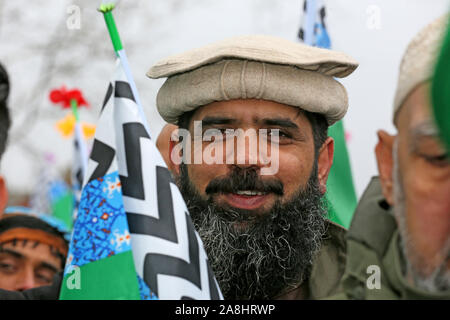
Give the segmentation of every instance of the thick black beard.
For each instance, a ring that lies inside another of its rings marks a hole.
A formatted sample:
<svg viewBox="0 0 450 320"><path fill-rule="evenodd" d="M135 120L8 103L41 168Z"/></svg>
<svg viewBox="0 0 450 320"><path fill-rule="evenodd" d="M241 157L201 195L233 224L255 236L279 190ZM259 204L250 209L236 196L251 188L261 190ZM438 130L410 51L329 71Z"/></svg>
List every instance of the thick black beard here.
<svg viewBox="0 0 450 320"><path fill-rule="evenodd" d="M322 236L325 232L325 218L326 210L322 202L317 177L317 172L315 168L305 188L297 192L295 196L284 204L277 200L270 212L260 215L253 215L249 219L249 214L243 210L219 207L210 197L206 200L202 198L189 179L185 165L182 165L180 175L177 182L188 207L193 222L203 242L210 263L225 299L235 300L249 299L253 300L273 298L282 293L297 287L309 277L314 256L320 248ZM235 227L239 223L245 227Z"/></svg>

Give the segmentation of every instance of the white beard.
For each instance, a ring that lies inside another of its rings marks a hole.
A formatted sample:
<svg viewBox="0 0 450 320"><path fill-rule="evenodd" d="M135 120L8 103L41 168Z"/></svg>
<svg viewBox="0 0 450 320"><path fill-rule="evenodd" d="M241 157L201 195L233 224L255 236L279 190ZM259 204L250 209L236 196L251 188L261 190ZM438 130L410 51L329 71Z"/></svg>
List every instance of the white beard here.
<svg viewBox="0 0 450 320"><path fill-rule="evenodd" d="M410 276L417 287L432 293L436 293L450 290L450 270L447 270L447 263L450 250L450 238L448 238L445 245L439 253L446 257L442 264L429 271L428 263L416 252L413 240L410 238L407 228L407 223L404 191L401 179L401 173L399 169L398 158L398 139L396 137L393 148L393 188L395 205L394 210L399 229L401 240L401 249L406 262L404 274Z"/></svg>

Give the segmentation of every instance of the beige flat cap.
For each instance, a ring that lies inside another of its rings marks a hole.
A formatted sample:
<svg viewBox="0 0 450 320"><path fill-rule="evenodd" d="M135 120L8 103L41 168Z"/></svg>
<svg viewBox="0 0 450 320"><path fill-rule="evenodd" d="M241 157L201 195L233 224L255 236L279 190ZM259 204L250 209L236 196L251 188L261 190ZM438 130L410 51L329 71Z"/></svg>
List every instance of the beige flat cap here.
<svg viewBox="0 0 450 320"><path fill-rule="evenodd" d="M396 117L403 103L412 91L419 85L431 79L433 74L435 64L437 60L447 23L449 18L447 14L435 20L420 31L412 40L409 44L405 52L401 62L399 73L397 88L394 99L393 118L394 126L396 123Z"/></svg>
<svg viewBox="0 0 450 320"><path fill-rule="evenodd" d="M272 36L260 35L251 35L228 39L164 59L152 67L147 74L152 79L169 77L159 91L157 98L157 107L160 114L167 122L177 124L180 115L212 102L237 99L263 99L293 106L309 111L324 114L330 125L339 120L345 115L348 107L347 91L334 77L345 77L353 72L359 64L345 53L312 47Z"/></svg>

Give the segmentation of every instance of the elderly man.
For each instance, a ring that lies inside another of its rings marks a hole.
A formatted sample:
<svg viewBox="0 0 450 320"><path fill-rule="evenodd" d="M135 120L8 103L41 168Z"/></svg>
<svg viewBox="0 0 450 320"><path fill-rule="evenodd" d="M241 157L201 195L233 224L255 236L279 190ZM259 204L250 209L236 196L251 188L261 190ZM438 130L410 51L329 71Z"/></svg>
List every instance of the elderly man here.
<svg viewBox="0 0 450 320"><path fill-rule="evenodd" d="M151 68L147 75L151 78L169 77L158 92L157 101L158 111L166 121L179 126L180 144L172 143L170 160L180 189L186 201L193 221L202 239L215 275L226 299L311 299L320 298L336 292L345 261L344 229L326 220L327 211L322 202L334 149L333 139L327 136L327 127L342 118L346 112L348 104L346 89L333 77L345 77L354 71L358 64L345 54L311 47L270 36L244 36L226 40L165 59Z"/></svg>
<svg viewBox="0 0 450 320"><path fill-rule="evenodd" d="M430 24L415 37L408 47L402 60L394 106L393 120L398 132L396 136L391 136L384 131L378 132L379 140L376 150L380 178L374 178L361 199L348 234L348 252L346 272L343 281L346 297L356 299L450 299L450 156L438 137L438 132L432 118L430 102L430 81L448 15Z"/></svg>

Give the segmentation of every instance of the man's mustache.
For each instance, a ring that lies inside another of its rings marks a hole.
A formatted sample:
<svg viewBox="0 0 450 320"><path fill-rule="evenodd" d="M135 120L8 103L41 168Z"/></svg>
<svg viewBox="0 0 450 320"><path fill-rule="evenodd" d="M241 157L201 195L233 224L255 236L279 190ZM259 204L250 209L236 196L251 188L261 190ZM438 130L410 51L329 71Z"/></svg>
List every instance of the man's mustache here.
<svg viewBox="0 0 450 320"><path fill-rule="evenodd" d="M227 177L218 177L210 181L205 190L206 194L210 195L216 193L236 193L240 191L248 190L267 193L273 193L282 196L284 193L284 187L282 182L275 178L266 178L263 181L256 170L251 168L242 168L236 167Z"/></svg>

